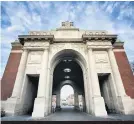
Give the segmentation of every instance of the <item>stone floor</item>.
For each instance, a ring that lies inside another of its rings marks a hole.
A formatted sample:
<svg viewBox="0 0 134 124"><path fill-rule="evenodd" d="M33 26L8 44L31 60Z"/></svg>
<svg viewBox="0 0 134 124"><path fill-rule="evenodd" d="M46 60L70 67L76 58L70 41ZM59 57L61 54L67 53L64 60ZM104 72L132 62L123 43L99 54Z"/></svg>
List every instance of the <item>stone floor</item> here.
<svg viewBox="0 0 134 124"><path fill-rule="evenodd" d="M105 116L101 117L96 117L92 115L90 115L86 113L74 110L73 107L71 107L65 106L67 107L62 107L62 110L60 111L55 112L55 113L50 115L46 117L40 118L32 118L32 117L27 115L23 116L17 116L3 117L2 116L1 121L134 121L134 115L116 115L118 114L114 115L116 114L111 115L113 114L103 117Z"/></svg>

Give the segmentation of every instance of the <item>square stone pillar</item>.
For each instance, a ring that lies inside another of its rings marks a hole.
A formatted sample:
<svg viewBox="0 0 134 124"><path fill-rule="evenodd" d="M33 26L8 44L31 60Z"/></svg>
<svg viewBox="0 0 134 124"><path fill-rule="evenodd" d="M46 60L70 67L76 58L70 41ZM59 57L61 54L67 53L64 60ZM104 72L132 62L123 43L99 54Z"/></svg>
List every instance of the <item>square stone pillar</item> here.
<svg viewBox="0 0 134 124"><path fill-rule="evenodd" d="M48 68L49 52L49 47L45 47L47 48L43 48L45 49L42 57L42 62L40 75L39 79L39 83L37 97L35 100L34 105L33 114L32 112L32 117L43 117L48 115L48 104L49 96L46 96L49 94L47 93L48 91L47 89L49 88L47 84L47 80Z"/></svg>
<svg viewBox="0 0 134 124"><path fill-rule="evenodd" d="M18 70L16 78L15 83L13 90L12 95L11 97L7 99L5 107L6 114L9 115L7 114L16 115L21 114L22 104L21 106L20 96L23 84L23 83L25 72L26 65L28 56L28 50L26 49L24 49L22 54L21 59Z"/></svg>
<svg viewBox="0 0 134 124"><path fill-rule="evenodd" d="M49 78L48 84L49 86L49 98L48 105L49 105L48 109L48 113L51 114L52 110L52 92L53 78L53 74L51 74L51 69L48 71L50 71L49 74L48 78Z"/></svg>
<svg viewBox="0 0 134 124"><path fill-rule="evenodd" d="M84 81L84 85L85 97L85 109L87 113L92 114L92 108L93 110L92 103L92 97L91 99L92 92L91 83L89 73L88 74L89 69L88 68L84 70L86 71L83 72Z"/></svg>
<svg viewBox="0 0 134 124"><path fill-rule="evenodd" d="M132 101L130 97L126 95L122 80L120 74L116 60L112 49L113 48L109 49L108 48L108 53L111 66L114 79L114 80L116 87L118 95L117 97L118 107L118 111L121 113L128 114L132 114L132 112L134 109L134 107L132 105Z"/></svg>
<svg viewBox="0 0 134 124"><path fill-rule="evenodd" d="M60 91L58 91L58 93L56 95L56 109L59 110L61 109L60 102Z"/></svg>
<svg viewBox="0 0 134 124"><path fill-rule="evenodd" d="M78 110L79 106L78 94L75 90L74 92L74 106L76 110L77 108Z"/></svg>
<svg viewBox="0 0 134 124"><path fill-rule="evenodd" d="M92 89L92 93L93 107L93 111L94 115L99 116L103 116L107 115L107 114L104 101L103 97L101 97L99 84L98 77L96 70L95 65L94 57L92 49L89 47L88 48L88 55L89 67L88 65L89 69L88 67L89 71L87 72L90 72L91 83Z"/></svg>
<svg viewBox="0 0 134 124"><path fill-rule="evenodd" d="M82 97L83 110L84 112L86 109L85 98L83 94Z"/></svg>

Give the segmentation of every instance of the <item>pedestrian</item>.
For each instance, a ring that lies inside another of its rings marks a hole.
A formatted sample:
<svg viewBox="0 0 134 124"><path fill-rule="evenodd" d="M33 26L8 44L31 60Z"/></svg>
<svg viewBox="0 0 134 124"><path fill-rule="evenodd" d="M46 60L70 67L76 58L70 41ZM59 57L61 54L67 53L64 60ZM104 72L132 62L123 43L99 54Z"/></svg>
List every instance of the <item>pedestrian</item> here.
<svg viewBox="0 0 134 124"><path fill-rule="evenodd" d="M56 103L52 102L52 113L56 112L55 111L55 104Z"/></svg>
<svg viewBox="0 0 134 124"><path fill-rule="evenodd" d="M83 111L82 108L83 110L81 103L80 105L80 109L81 113Z"/></svg>
<svg viewBox="0 0 134 124"><path fill-rule="evenodd" d="M53 108L55 113L56 109L56 105L55 103L53 107L55 108Z"/></svg>

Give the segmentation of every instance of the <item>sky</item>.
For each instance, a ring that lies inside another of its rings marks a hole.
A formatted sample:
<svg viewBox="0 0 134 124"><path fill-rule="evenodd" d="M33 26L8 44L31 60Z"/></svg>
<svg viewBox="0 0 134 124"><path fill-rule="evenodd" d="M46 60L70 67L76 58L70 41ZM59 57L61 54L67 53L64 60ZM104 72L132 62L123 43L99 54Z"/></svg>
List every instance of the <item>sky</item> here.
<svg viewBox="0 0 134 124"><path fill-rule="evenodd" d="M64 85L61 89L61 99L66 99L70 94L74 94L74 88L73 90L72 86L68 85Z"/></svg>
<svg viewBox="0 0 134 124"><path fill-rule="evenodd" d="M13 42L17 39L18 35L23 35L28 34L29 31L39 31L55 29L55 28L60 27L60 25L62 21L70 21L74 22L75 27L77 27L81 29L94 30L106 30L114 33L117 34L119 39L125 42L124 47L128 57L129 61L133 61L134 59L134 6L134 2L128 2L130 1L124 2L70 2L48 2L44 1L34 2L15 2L11 1L9 2L1 2L1 68L0 77L2 77L5 68L9 55L11 48L11 42Z"/></svg>

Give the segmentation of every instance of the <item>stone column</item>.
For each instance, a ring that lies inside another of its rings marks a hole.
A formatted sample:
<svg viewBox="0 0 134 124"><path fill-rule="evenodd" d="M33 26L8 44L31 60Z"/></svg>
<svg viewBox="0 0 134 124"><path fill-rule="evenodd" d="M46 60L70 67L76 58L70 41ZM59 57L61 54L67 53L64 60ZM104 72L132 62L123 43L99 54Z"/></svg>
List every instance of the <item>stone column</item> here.
<svg viewBox="0 0 134 124"><path fill-rule="evenodd" d="M48 105L49 105L48 109L49 115L51 113L52 103L52 91L53 79L53 74L50 73L49 76L49 83L48 81L49 85L49 89L50 87L49 91L49 95L50 99L49 98Z"/></svg>
<svg viewBox="0 0 134 124"><path fill-rule="evenodd" d="M18 113L16 111L22 112L22 106L20 100L20 96L23 84L23 83L25 72L26 65L28 56L28 51L27 49L23 49L23 51L20 62L16 78L15 83L13 90L12 95L11 97L7 99L5 107L5 111L7 115L17 115Z"/></svg>
<svg viewBox="0 0 134 124"><path fill-rule="evenodd" d="M58 91L58 93L56 95L56 109L59 110L60 110L61 106L60 108L60 91Z"/></svg>
<svg viewBox="0 0 134 124"><path fill-rule="evenodd" d="M85 98L83 94L82 97L82 101L83 107L83 111L85 111L86 106L85 102Z"/></svg>
<svg viewBox="0 0 134 124"><path fill-rule="evenodd" d="M76 91L74 89L74 109L76 109Z"/></svg>
<svg viewBox="0 0 134 124"><path fill-rule="evenodd" d="M92 114L92 107L93 109L92 104L92 98L91 97L92 91L90 77L89 72L88 74L89 69L87 69L89 68L85 69L84 73L83 71L84 75L83 73L84 80L84 84L85 98L85 109L87 113Z"/></svg>
<svg viewBox="0 0 134 124"><path fill-rule="evenodd" d="M79 110L79 95L76 91L76 105Z"/></svg>
<svg viewBox="0 0 134 124"><path fill-rule="evenodd" d="M117 97L118 105L118 109L120 113L129 114L131 114L131 110L133 109L132 105L132 101L131 101L130 97L129 97L126 95L122 80L120 74L116 60L112 49L113 48L109 49L108 48L108 53L110 62L111 64L112 72L114 79L118 95Z"/></svg>
<svg viewBox="0 0 134 124"><path fill-rule="evenodd" d="M92 101L93 99L94 108L93 112L94 110L94 115L100 116L105 115L107 115L107 112L106 111L103 97L101 97L99 83L98 77L95 66L95 62L93 52L91 48L88 48L88 56L89 66L89 70L91 77L91 81L93 94L92 99L93 97Z"/></svg>
<svg viewBox="0 0 134 124"><path fill-rule="evenodd" d="M47 81L48 68L49 52L49 47L46 47L42 56L41 73L40 71L39 83L37 97L35 100L34 107L32 115L34 117L43 117L47 115L48 115L48 110L47 112L48 104L48 98L47 94L49 93L45 92L49 90L45 90L48 88Z"/></svg>
<svg viewBox="0 0 134 124"><path fill-rule="evenodd" d="M78 96L78 94L75 90L74 92L74 103L75 109L78 109L79 105Z"/></svg>
<svg viewBox="0 0 134 124"><path fill-rule="evenodd" d="M12 96L10 97L15 98L19 98L20 96L22 86L25 73L26 63L27 63L28 51L29 50L25 49L24 50L22 54L21 60L19 66L16 78L14 88L12 94Z"/></svg>

